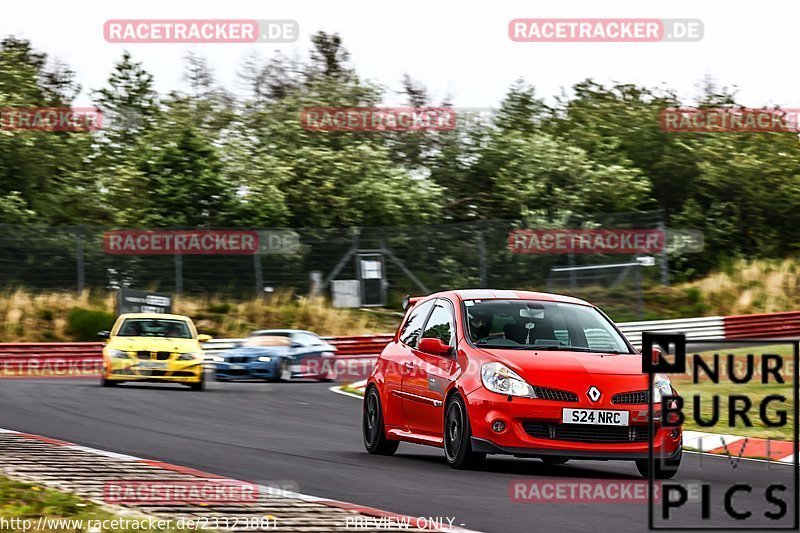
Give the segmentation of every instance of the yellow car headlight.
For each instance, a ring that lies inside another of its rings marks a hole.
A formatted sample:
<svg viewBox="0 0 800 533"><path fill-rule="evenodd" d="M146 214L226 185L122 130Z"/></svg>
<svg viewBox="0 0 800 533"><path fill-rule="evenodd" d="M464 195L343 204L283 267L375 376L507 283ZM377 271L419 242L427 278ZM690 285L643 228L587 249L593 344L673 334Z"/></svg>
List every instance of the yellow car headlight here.
<svg viewBox="0 0 800 533"><path fill-rule="evenodd" d="M112 350L108 350L108 353L109 357L116 359L130 359L130 358L127 352L115 349L110 349Z"/></svg>

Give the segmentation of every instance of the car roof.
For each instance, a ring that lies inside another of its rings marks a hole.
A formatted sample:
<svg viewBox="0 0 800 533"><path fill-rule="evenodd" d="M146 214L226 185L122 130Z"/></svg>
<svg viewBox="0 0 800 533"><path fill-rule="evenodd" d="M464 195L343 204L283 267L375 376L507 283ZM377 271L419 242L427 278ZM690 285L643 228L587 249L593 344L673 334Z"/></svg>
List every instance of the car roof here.
<svg viewBox="0 0 800 533"><path fill-rule="evenodd" d="M250 333L250 336L256 336L272 334L287 334L304 333L319 336L314 333L306 330L290 329L266 329L264 330L257 330Z"/></svg>
<svg viewBox="0 0 800 533"><path fill-rule="evenodd" d="M189 317L181 315L171 314L145 313L126 313L119 316L118 318L125 318L123 319L132 318L159 319L169 319L187 321L192 321Z"/></svg>
<svg viewBox="0 0 800 533"><path fill-rule="evenodd" d="M569 303L594 307L590 303L580 299L564 295L531 291L488 289L463 289L459 290L444 291L430 295L428 298L437 297L449 297L459 300L488 299L521 300L536 300L563 303Z"/></svg>

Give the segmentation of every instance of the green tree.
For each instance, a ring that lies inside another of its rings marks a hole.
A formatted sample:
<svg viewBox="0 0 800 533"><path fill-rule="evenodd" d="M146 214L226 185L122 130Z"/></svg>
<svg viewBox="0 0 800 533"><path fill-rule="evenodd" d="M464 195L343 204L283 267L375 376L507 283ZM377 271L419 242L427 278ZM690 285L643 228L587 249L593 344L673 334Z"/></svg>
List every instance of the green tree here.
<svg viewBox="0 0 800 533"><path fill-rule="evenodd" d="M0 131L0 198L6 198L3 206L9 210L4 218L18 218L21 213L35 213L37 223L54 224L71 223L75 220L89 222L102 215L93 205L90 197L71 194L77 189L96 191L85 179L87 172L87 159L91 152L92 136L86 132L17 130ZM0 108L28 109L46 107L66 108L72 104L72 100L81 88L74 80L74 73L62 63L49 63L46 54L35 51L28 41L8 36L0 42Z"/></svg>
<svg viewBox="0 0 800 533"><path fill-rule="evenodd" d="M214 148L208 144L197 130L190 126L183 126L167 144L141 165L142 177L147 189L138 192L147 198L148 210L140 215L145 224L156 226L226 226L234 214L235 208L233 200L234 192L225 181L222 174L222 165Z"/></svg>

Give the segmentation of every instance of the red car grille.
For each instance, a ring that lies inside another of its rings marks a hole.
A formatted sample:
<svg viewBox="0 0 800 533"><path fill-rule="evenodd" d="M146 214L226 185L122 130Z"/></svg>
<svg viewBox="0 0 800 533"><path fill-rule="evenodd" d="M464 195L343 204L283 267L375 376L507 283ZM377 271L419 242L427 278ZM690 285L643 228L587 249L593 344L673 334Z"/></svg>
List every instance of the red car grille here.
<svg viewBox="0 0 800 533"><path fill-rule="evenodd" d="M617 443L646 442L648 438L648 428L644 426L613 426L570 424L551 424L532 421L526 421L522 425L527 434L533 437L543 439L593 443Z"/></svg>
<svg viewBox="0 0 800 533"><path fill-rule="evenodd" d="M617 394L612 397L611 403L616 404L644 404L648 403L648 391L636 391L634 392L630 392Z"/></svg>
<svg viewBox="0 0 800 533"><path fill-rule="evenodd" d="M578 402L578 396L571 392L543 387L534 386L533 388L537 398L549 400L568 402Z"/></svg>

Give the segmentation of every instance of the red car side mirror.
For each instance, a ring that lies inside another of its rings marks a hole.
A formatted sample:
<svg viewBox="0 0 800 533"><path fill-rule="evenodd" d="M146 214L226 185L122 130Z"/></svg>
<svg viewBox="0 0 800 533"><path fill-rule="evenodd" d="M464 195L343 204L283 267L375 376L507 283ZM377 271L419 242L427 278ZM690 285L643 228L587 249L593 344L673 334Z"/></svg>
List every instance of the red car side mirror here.
<svg viewBox="0 0 800 533"><path fill-rule="evenodd" d="M442 342L441 339L435 338L423 338L419 341L418 350L422 352L434 355L445 356L450 354L450 347Z"/></svg>

